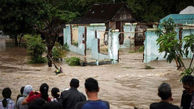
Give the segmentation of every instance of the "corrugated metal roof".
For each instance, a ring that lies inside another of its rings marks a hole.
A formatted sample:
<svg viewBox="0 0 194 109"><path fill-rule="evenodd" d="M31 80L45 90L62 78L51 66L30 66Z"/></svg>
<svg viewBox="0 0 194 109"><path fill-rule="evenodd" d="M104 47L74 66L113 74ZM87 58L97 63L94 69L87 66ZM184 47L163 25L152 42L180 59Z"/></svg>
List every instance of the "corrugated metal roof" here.
<svg viewBox="0 0 194 109"><path fill-rule="evenodd" d="M169 20L167 19L172 18L176 24L194 24L194 14L171 14L165 17L160 20L160 23L164 21L165 20Z"/></svg>

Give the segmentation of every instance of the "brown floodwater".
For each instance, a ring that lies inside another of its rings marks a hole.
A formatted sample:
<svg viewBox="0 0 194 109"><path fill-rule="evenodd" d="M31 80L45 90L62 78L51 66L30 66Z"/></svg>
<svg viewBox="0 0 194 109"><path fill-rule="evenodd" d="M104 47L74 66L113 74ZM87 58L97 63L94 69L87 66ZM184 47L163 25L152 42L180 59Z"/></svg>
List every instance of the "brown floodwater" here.
<svg viewBox="0 0 194 109"><path fill-rule="evenodd" d="M73 78L78 78L80 81L80 85L79 90L85 94L84 85L85 78L92 77L96 78L99 82L100 90L99 94L99 98L109 101L111 109L133 109L135 106L142 109L148 109L151 102L157 102L160 100L157 94L157 87L163 82L167 82L172 86L173 96L174 100L173 103L179 105L182 91L182 85L180 81L180 71L177 71L175 63L170 64L165 61L155 61L148 64L150 66L154 69L145 69L146 64L143 63L142 64L143 54L141 53L128 53L129 49L125 49L120 52L120 59L118 64L106 64L98 66L90 65L82 67L83 66L77 66L71 67L64 63L60 63L64 73L57 75L54 73L55 69L54 67L51 68L47 67L47 64L40 64L32 65L27 62L28 58L26 50L23 48L17 48L9 45L9 43L4 43L8 45L4 46L0 44L0 62L0 94L4 87L10 87L13 92L12 97L14 101L19 93L20 87L28 84L32 85L34 90L38 90L40 85L45 82L49 84L50 88L54 87L58 87L61 91L69 87L69 81ZM75 54L70 52L69 52L66 56L79 56ZM2 43L4 39L0 39L0 43ZM0 99L2 99L2 95L0 95Z"/></svg>

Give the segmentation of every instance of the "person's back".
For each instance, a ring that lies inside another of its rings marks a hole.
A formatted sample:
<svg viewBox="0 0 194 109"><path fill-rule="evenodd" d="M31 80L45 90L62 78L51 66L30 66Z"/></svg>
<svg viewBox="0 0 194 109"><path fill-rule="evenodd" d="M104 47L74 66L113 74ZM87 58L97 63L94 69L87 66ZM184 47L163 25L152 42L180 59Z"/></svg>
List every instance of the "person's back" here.
<svg viewBox="0 0 194 109"><path fill-rule="evenodd" d="M28 105L26 104L22 105L22 103L27 96L29 95L32 90L32 86L31 85L27 85L24 87L23 96L24 97L20 97L17 102L16 105L17 109L28 109Z"/></svg>
<svg viewBox="0 0 194 109"><path fill-rule="evenodd" d="M77 103L82 101L86 101L86 99L85 95L77 90L77 89L79 86L79 80L75 79L72 79L70 83L71 88L68 90L63 91L61 94L61 96L59 102L63 105L63 109L74 109L74 107Z"/></svg>
<svg viewBox="0 0 194 109"><path fill-rule="evenodd" d="M91 100L87 100L89 101L79 103L78 105L77 103L76 109L109 109L109 103L107 101L97 100L93 101Z"/></svg>
<svg viewBox="0 0 194 109"><path fill-rule="evenodd" d="M15 109L15 103L11 98L11 93L12 93L10 88L4 88L2 92L2 94L4 98L3 100L0 100L0 109Z"/></svg>
<svg viewBox="0 0 194 109"><path fill-rule="evenodd" d="M110 107L109 108L109 103L106 101L100 100L98 97L99 88L97 80L96 80L92 78L87 78L89 79L86 79L85 83L85 87L86 93L88 97L88 100L84 102L79 102L81 103L76 104L75 109L109 109Z"/></svg>
<svg viewBox="0 0 194 109"><path fill-rule="evenodd" d="M172 98L172 94L170 85L166 83L162 83L158 88L158 95L161 99L161 101L157 103L153 103L150 105L150 109L179 109L179 107L175 105L169 103L173 100Z"/></svg>
<svg viewBox="0 0 194 109"><path fill-rule="evenodd" d="M179 109L179 107L175 105L171 104L167 102L160 102L158 103L153 103L150 105L150 109Z"/></svg>
<svg viewBox="0 0 194 109"><path fill-rule="evenodd" d="M187 75L183 77L182 80L183 87L185 90L183 92L181 99L181 105L182 109L190 109L190 107L192 99L192 91L193 93L192 89L194 88L192 88L194 85L194 81L193 83L194 77L191 75Z"/></svg>

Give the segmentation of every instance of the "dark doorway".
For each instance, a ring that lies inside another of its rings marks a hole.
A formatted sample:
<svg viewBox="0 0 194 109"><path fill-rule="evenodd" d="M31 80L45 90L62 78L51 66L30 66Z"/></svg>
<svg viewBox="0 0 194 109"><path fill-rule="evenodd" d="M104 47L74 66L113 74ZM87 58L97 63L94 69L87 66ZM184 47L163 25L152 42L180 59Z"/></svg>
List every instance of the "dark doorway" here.
<svg viewBox="0 0 194 109"><path fill-rule="evenodd" d="M118 21L116 23L116 29L119 29L119 32L123 32L122 22ZM120 45L122 45L124 41L124 34L122 33L120 34L119 35L119 41Z"/></svg>

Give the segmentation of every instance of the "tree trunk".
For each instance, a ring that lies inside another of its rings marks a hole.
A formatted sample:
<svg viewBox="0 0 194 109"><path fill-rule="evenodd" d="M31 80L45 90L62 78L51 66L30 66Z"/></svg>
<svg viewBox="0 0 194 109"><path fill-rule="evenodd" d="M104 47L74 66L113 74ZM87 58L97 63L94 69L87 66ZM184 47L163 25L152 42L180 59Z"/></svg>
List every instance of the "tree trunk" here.
<svg viewBox="0 0 194 109"><path fill-rule="evenodd" d="M18 43L17 36L14 37L15 41L15 46L18 46Z"/></svg>
<svg viewBox="0 0 194 109"><path fill-rule="evenodd" d="M22 34L20 35L19 44L17 45L21 46L21 42L24 35Z"/></svg>

